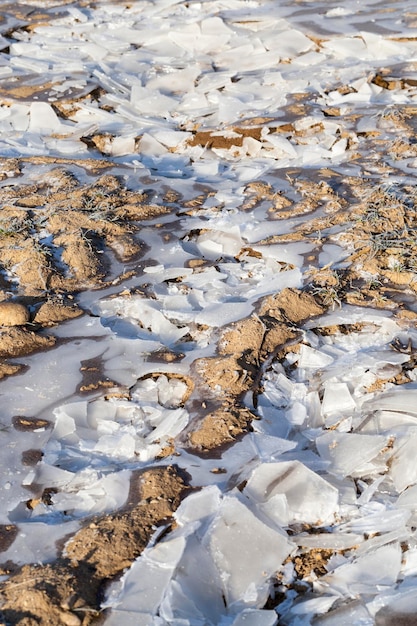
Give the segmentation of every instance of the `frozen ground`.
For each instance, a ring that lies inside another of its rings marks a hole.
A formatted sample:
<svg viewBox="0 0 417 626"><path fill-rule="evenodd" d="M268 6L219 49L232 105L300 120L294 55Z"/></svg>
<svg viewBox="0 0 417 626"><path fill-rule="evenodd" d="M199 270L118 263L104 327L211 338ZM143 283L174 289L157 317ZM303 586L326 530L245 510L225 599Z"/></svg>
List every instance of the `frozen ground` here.
<svg viewBox="0 0 417 626"><path fill-rule="evenodd" d="M416 213L417 14L406 0L342 2L244 0L89 2L31 1L0 4L0 261L2 268L0 308L2 369L0 521L2 623L83 626L92 623L129 626L316 626L413 624L417 614L416 323L417 260ZM10 300L23 306L23 320L11 321L2 303Z"/></svg>

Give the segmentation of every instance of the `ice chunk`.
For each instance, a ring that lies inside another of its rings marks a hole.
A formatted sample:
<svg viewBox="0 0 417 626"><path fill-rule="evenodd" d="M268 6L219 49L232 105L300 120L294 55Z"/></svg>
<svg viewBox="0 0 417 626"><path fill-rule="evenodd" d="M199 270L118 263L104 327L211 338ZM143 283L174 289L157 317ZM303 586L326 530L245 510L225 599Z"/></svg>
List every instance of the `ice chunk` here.
<svg viewBox="0 0 417 626"><path fill-rule="evenodd" d="M320 436L316 440L316 445L319 453L322 458L329 462L329 472L338 476L344 477L361 471L361 468L378 455L388 442L388 437L377 435L363 435L352 433L346 433L334 431L329 431Z"/></svg>
<svg viewBox="0 0 417 626"><path fill-rule="evenodd" d="M110 590L101 608L105 608L122 606L123 611L131 611L152 616L156 614L167 587L182 555L186 544L185 538L181 536L159 543L155 546L144 551L124 575L119 583Z"/></svg>
<svg viewBox="0 0 417 626"><path fill-rule="evenodd" d="M131 397L136 402L141 401L153 402L157 402L165 408L177 408L183 403L189 388L185 382L177 378L169 378L162 374L156 380L150 379L145 379L140 381L133 387Z"/></svg>
<svg viewBox="0 0 417 626"><path fill-rule="evenodd" d="M322 412L324 417L351 414L356 408L356 404L350 393L349 389L346 383L342 382L329 382L325 384L324 395L322 405Z"/></svg>
<svg viewBox="0 0 417 626"><path fill-rule="evenodd" d="M314 620L314 625L317 626L374 626L374 622L373 618L367 609L365 605L358 601L354 600L342 605L326 614L318 616Z"/></svg>
<svg viewBox="0 0 417 626"><path fill-rule="evenodd" d="M274 626L277 624L278 618L276 611L269 610L245 609L236 617L231 626Z"/></svg>
<svg viewBox="0 0 417 626"><path fill-rule="evenodd" d="M346 533L338 532L327 533L325 532L321 532L317 534L311 534L293 535L292 538L300 547L313 549L316 548L323 549L344 550L356 547L363 541L363 535L357 534L350 532Z"/></svg>
<svg viewBox="0 0 417 626"><path fill-rule="evenodd" d="M135 453L135 438L130 434L119 431L112 434L100 436L98 441L94 447L94 451L103 454L122 460L128 460L133 458Z"/></svg>
<svg viewBox="0 0 417 626"><path fill-rule="evenodd" d="M406 579L395 589L387 592L376 597L374 601L368 604L369 608L372 612L376 610L375 621L375 626L390 626L394 625L403 626L412 626L415 622L415 617L417 613L417 601L415 589L415 579Z"/></svg>
<svg viewBox="0 0 417 626"><path fill-rule="evenodd" d="M413 512L414 514L417 513L417 485L415 484L409 487L400 494L397 501L397 506L406 508Z"/></svg>
<svg viewBox="0 0 417 626"><path fill-rule="evenodd" d="M174 109L178 103L176 99L162 94L157 90L153 90L137 85L133 85L131 92L131 103L140 113L149 114L156 114L165 115ZM144 150L141 140L140 145L142 150Z"/></svg>
<svg viewBox="0 0 417 626"><path fill-rule="evenodd" d="M356 594L372 592L376 586L389 586L395 583L399 575L401 564L401 549L399 543L394 543L380 548L356 559L353 562L344 564L322 578L320 583L326 583L331 591L353 598Z"/></svg>
<svg viewBox="0 0 417 626"><path fill-rule="evenodd" d="M114 511L120 508L126 501L129 493L131 472L127 469L107 475L92 481L88 485L88 474L86 478L87 485L84 488L81 472L73 478L73 480L66 485L65 489L53 496L53 511L66 511L66 514L77 515L94 514Z"/></svg>
<svg viewBox="0 0 417 626"><path fill-rule="evenodd" d="M417 437L417 429L413 428L408 431L407 435L397 438L394 445L393 454L390 463L389 474L398 492L402 491L408 487L417 483L417 465L415 461L416 457Z"/></svg>
<svg viewBox="0 0 417 626"><path fill-rule="evenodd" d="M290 461L275 463L265 463L259 466L254 470L243 492L262 505L262 511L270 515L277 521L284 515L284 506L282 500L277 496L284 496L287 503L289 522L319 523L323 524L334 520L334 516L338 510L338 490L318 475L298 461ZM275 513L274 506L280 504ZM270 502L270 506L264 506Z"/></svg>
<svg viewBox="0 0 417 626"><path fill-rule="evenodd" d="M188 412L183 409L179 408L180 409L168 410L163 411L163 417L161 421L152 432L146 438L146 442L159 442L164 437L174 437L179 434L188 423Z"/></svg>
<svg viewBox="0 0 417 626"><path fill-rule="evenodd" d="M236 256L244 245L240 235L240 231L238 226L233 226L226 231L228 232L212 230L205 232L198 236L195 243L198 252L205 258L211 260L215 260L222 256L231 257Z"/></svg>
<svg viewBox="0 0 417 626"><path fill-rule="evenodd" d="M280 32L278 36L275 36L268 41L274 41L275 43L274 49L278 51L283 58L290 58L301 53L313 48L313 43L311 39L298 30L292 29Z"/></svg>
<svg viewBox="0 0 417 626"><path fill-rule="evenodd" d="M290 513L287 499L285 494L278 494L271 496L265 503L258 503L257 508L268 517L280 526L288 526L293 521L293 517Z"/></svg>
<svg viewBox="0 0 417 626"><path fill-rule="evenodd" d="M364 405L367 409L376 410L389 410L406 413L417 417L417 389L400 389L402 388L393 390L381 395L379 395L368 402Z"/></svg>
<svg viewBox="0 0 417 626"><path fill-rule="evenodd" d="M135 321L143 328L157 335L163 343L171 344L174 343L182 337L189 331L189 327L178 327L169 320L159 309L159 303L147 301L140 298L134 298L126 299L122 297L107 301L102 301L98 307L99 314L104 318L109 317L109 324L113 318L116 324L118 317L122 317L126 320L130 319Z"/></svg>
<svg viewBox="0 0 417 626"><path fill-rule="evenodd" d="M180 506L177 510L174 515L179 525L184 526L187 524L215 514L219 507L221 499L221 493L217 486L209 486L196 493L191 495L184 499Z"/></svg>
<svg viewBox="0 0 417 626"><path fill-rule="evenodd" d="M269 577L279 570L283 562L293 549L293 545L284 534L271 529L254 516L249 509L236 498L230 496L225 497L218 513L209 528L203 541L220 573L222 581L225 599L227 606L240 605L257 608L262 607L267 599L269 584Z"/></svg>
<svg viewBox="0 0 417 626"><path fill-rule="evenodd" d="M33 102L30 106L29 115L30 119L29 126L29 131L34 132L59 132L61 128L61 123L58 117L50 105L44 102Z"/></svg>
<svg viewBox="0 0 417 626"><path fill-rule="evenodd" d="M221 575L216 568L210 555L202 545L196 533L187 537L187 544L176 572L167 589L159 610L159 615L169 623L176 619L198 624L219 624L225 611L222 589Z"/></svg>
<svg viewBox="0 0 417 626"><path fill-rule="evenodd" d="M298 366L302 368L318 368L325 367L333 362L333 357L329 355L322 351L316 350L307 345L302 344L300 349L298 361Z"/></svg>
<svg viewBox="0 0 417 626"><path fill-rule="evenodd" d="M333 595L332 596L324 595L320 597L311 598L296 604L291 609L290 614L293 615L316 614L327 613L328 611L336 601L337 596Z"/></svg>
<svg viewBox="0 0 417 626"><path fill-rule="evenodd" d="M379 533L388 533L399 530L401 533L411 513L405 509L393 508L380 502L373 501L361 507L360 511L361 515L345 522L339 525L338 531L346 532L353 532L366 534ZM373 539L367 541L367 546L372 545L368 542L373 541Z"/></svg>

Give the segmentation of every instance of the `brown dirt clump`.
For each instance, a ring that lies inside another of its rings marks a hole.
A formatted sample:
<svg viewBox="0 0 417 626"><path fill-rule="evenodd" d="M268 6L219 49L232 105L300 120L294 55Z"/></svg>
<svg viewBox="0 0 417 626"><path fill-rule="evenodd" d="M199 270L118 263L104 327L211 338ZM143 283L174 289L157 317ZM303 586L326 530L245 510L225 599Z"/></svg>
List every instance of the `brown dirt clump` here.
<svg viewBox="0 0 417 626"><path fill-rule="evenodd" d="M242 147L245 137L250 137L259 141L261 137L262 130L262 126L256 126L254 127L235 127L220 133L212 130L202 131L198 131L194 133L192 138L188 140L188 145L193 146L200 146L208 148L223 149L229 149L233 147Z"/></svg>
<svg viewBox="0 0 417 626"><path fill-rule="evenodd" d="M121 511L91 521L69 541L63 554L54 562L44 565L26 565L12 573L7 580L0 584L2 598L1 617L5 622L23 626L34 624L42 626L89 626L100 614L100 597L105 585L117 576L137 558L148 543L158 525L170 523L171 518L188 488L186 480L174 466L148 469L134 476L128 502Z"/></svg>
<svg viewBox="0 0 417 626"><path fill-rule="evenodd" d="M33 320L34 324L40 324L43 326L53 326L63 321L76 318L83 314L83 311L75 304L66 304L61 301L54 301L50 300L43 303L38 310Z"/></svg>
<svg viewBox="0 0 417 626"><path fill-rule="evenodd" d="M256 418L256 414L239 408L245 393L252 391L255 410L257 405L257 397L261 391L263 374L289 343L301 342L301 334L295 325L324 312L325 308L319 304L313 295L294 289L285 289L278 294L264 298L260 303L258 313L231 325L223 331L218 344L218 356L198 359L193 363L192 370L198 381L201 392L216 400L223 406L196 421L188 435L189 446L207 451L231 442L239 435L249 430L251 421Z"/></svg>
<svg viewBox="0 0 417 626"><path fill-rule="evenodd" d="M214 397L225 397L238 396L250 389L253 383L253 377L248 369L238 362L238 357L234 355L223 357L215 357L198 359L194 364L195 373L204 381L204 386L208 388Z"/></svg>
<svg viewBox="0 0 417 626"><path fill-rule="evenodd" d="M241 354L247 351L254 353L258 352L265 334L265 326L259 318L254 316L238 322L229 329L224 332L219 342L219 353L223 355Z"/></svg>
<svg viewBox="0 0 417 626"><path fill-rule="evenodd" d="M199 423L196 429L191 432L188 438L190 447L202 451L206 452L234 442L239 435L250 430L250 425L253 419L257 416L245 408L230 406L231 407L220 408L206 415Z"/></svg>
<svg viewBox="0 0 417 626"><path fill-rule="evenodd" d="M294 568L299 579L303 579L308 577L313 573L317 576L324 576L327 572L326 565L329 560L334 554L334 550L324 549L313 549L297 555L293 558Z"/></svg>
<svg viewBox="0 0 417 626"><path fill-rule="evenodd" d="M5 524L7 525L2 524L0 527L0 552L4 552L12 545L18 533L18 529L15 525L11 524Z"/></svg>
<svg viewBox="0 0 417 626"><path fill-rule="evenodd" d="M24 416L14 416L12 419L12 423L15 429L22 432L30 432L51 427L51 422L47 420L39 418L28 417Z"/></svg>
<svg viewBox="0 0 417 626"><path fill-rule="evenodd" d="M27 324L29 321L30 317L28 309L22 304L16 302L12 302L0 302L0 326L21 326Z"/></svg>
<svg viewBox="0 0 417 626"><path fill-rule="evenodd" d="M21 364L12 364L5 362L0 362L0 380L6 377L17 373L23 369L25 367Z"/></svg>
<svg viewBox="0 0 417 626"><path fill-rule="evenodd" d="M260 315L267 315L293 323L299 323L313 317L324 313L326 308L319 304L315 298L311 294L294 289L286 288L276 295L267 297L262 303L259 312Z"/></svg>
<svg viewBox="0 0 417 626"><path fill-rule="evenodd" d="M39 350L43 350L51 347L55 345L56 339L51 336L45 336L37 334L35 332L16 327L0 330L0 358L15 357L26 355Z"/></svg>

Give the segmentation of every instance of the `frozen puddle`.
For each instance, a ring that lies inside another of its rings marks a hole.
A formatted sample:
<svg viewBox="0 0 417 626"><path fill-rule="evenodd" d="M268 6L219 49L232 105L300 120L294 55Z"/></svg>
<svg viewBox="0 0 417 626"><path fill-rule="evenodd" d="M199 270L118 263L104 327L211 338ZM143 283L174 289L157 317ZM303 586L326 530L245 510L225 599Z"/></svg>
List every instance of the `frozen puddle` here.
<svg viewBox="0 0 417 626"><path fill-rule="evenodd" d="M417 614L417 494L416 255L415 176L416 170L417 16L405 2L366 1L348 8L332 2L207 1L154 0L134 3L32 2L2 5L0 28L0 190L2 201L0 254L2 299L21 298L33 317L40 305L67 291L58 275L66 270L83 316L41 330L32 321L27 328L56 342L49 350L8 360L27 367L2 381L0 518L1 590L5 623L12 623L21 608L10 603L9 590L21 565L74 567L70 536L124 509L139 471L173 466L186 476L192 490L176 508L152 526L141 555L127 558L121 570L93 579L102 597L79 607L73 597L57 600L63 624L88 626L99 613L107 626L335 626L343 623L390 626ZM24 277L33 269L28 260L10 253L27 249L43 260L31 291L23 289ZM80 265L85 257L97 265L80 287ZM44 614L23 617L51 626ZM103 271L102 289L92 280ZM64 212L69 197L72 218Z"/></svg>

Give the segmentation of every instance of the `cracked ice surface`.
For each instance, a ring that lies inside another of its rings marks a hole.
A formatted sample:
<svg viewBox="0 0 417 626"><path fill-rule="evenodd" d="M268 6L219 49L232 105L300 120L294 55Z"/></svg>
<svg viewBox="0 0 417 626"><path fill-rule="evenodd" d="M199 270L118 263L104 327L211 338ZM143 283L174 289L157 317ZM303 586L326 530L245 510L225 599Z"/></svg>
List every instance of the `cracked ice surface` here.
<svg viewBox="0 0 417 626"><path fill-rule="evenodd" d="M364 136L377 132L384 139L384 111L415 104L416 17L406 3L366 2L346 7L333 2L280 2L231 0L200 2L157 0L125 4L70 5L61 15L53 3L45 3L57 17L49 23L15 30L11 44L6 36L14 18L6 12L1 45L0 79L6 81L51 80L46 98L5 99L0 105L0 151L2 156L97 157L87 142L104 135L102 151L131 188L151 187L156 202L167 186L179 192L185 207L141 229L140 236L147 246L140 274L124 283L129 295L110 285L103 294L87 292L78 297L89 318L72 321L53 331L63 341L50 352L27 358L28 371L1 383L5 444L2 449L1 522L19 526L19 536L1 556L19 564L53 559L51 544L77 529L81 519L119 509L126 502L132 470L166 462L157 458L172 439L181 436L195 416L184 400L187 385L171 374L187 376L195 359L214 355L219 328L250 316L261 297L307 284L309 263L343 268L347 254L337 237L345 225L337 226L330 244L320 246L320 230L301 241L275 241L303 223L303 213L272 221L265 199L242 210L247 183L262 179L291 195L291 182L303 168L332 167L339 177L361 175L353 157ZM416 385L412 354L389 348L398 337L404 346L417 344L416 329L394 318L393 312L343 305L302 326L302 346L264 371L253 430L217 459L198 457L179 445L176 463L190 473L192 485L200 490L185 499L175 514L177 528L150 545L106 594L106 624L196 626L274 626L277 622L294 626L385 623L381 614L396 610L414 615L417 568L416 527L417 472L414 455L417 443ZM98 358L106 375L132 394L104 401L99 392L82 399L75 389L81 382L80 362ZM52 420L53 426L16 441L8 430L10 419L30 407L30 413ZM385 88L369 77L383 67L406 68L412 78L400 88ZM297 561L313 550L332 553L320 575L313 568L300 582ZM56 489L51 501L27 508L28 487ZM43 458L30 470L18 461L23 450L35 445L42 449ZM372 385L391 379L409 365L409 382L402 388L391 383L382 392ZM154 363L151 355L165 348L183 356L179 362ZM416 154L406 155L397 166L406 176L415 176ZM245 120L265 119L257 136L241 133ZM211 188L197 211L185 206L204 186ZM325 334L323 328L362 325L348 333ZM367 172L377 172L380 154L370 152ZM298 118L290 106L305 99L304 113ZM194 141L197 130L213 134ZM188 263L196 257L204 262L199 268ZM284 598L267 609L275 594ZM98 98L81 98L96 89ZM220 135L231 143L213 140Z"/></svg>

